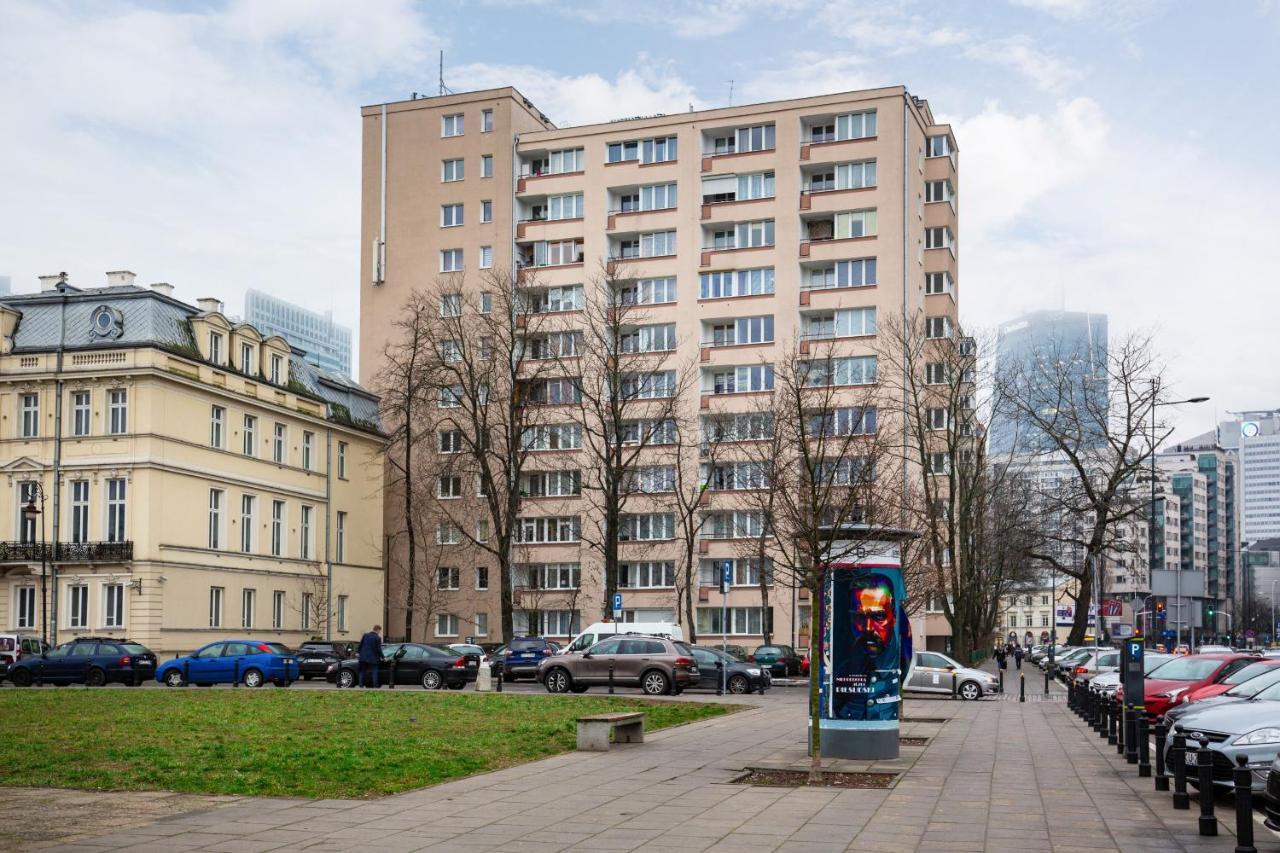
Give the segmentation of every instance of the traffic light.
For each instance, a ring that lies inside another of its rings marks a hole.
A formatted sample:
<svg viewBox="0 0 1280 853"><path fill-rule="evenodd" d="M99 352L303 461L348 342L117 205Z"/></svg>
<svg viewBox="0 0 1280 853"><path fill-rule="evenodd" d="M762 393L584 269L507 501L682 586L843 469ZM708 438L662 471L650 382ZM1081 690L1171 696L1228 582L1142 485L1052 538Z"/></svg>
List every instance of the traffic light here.
<svg viewBox="0 0 1280 853"><path fill-rule="evenodd" d="M1166 606L1164 602L1157 602L1155 606L1157 619L1166 619L1167 617Z"/></svg>

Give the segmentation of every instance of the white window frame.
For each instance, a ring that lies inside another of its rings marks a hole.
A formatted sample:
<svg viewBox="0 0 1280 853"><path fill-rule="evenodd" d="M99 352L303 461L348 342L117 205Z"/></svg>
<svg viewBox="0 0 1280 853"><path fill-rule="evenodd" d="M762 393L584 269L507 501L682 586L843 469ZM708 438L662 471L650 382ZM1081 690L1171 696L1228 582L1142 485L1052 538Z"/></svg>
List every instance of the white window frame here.
<svg viewBox="0 0 1280 853"><path fill-rule="evenodd" d="M302 441L302 468L309 471L314 470L315 443L315 432L304 430Z"/></svg>
<svg viewBox="0 0 1280 853"><path fill-rule="evenodd" d="M465 224L464 203L449 203L441 205L441 213L440 224L441 228L459 227Z"/></svg>
<svg viewBox="0 0 1280 853"><path fill-rule="evenodd" d="M480 201L480 224L487 224L492 223L493 219L493 200L485 199Z"/></svg>
<svg viewBox="0 0 1280 853"><path fill-rule="evenodd" d="M86 629L90 627L89 610L89 587L87 583L73 583L67 585L67 628L72 629Z"/></svg>
<svg viewBox="0 0 1280 853"><path fill-rule="evenodd" d="M257 500L256 496L248 494L242 494L240 517L241 524L240 537L240 549L242 553L252 553L254 548L256 527L255 523Z"/></svg>
<svg viewBox="0 0 1280 853"><path fill-rule="evenodd" d="M493 117L494 111L491 109L485 109L481 111L481 120L480 133L489 133L493 131Z"/></svg>
<svg viewBox="0 0 1280 853"><path fill-rule="evenodd" d="M85 479L70 480L70 504L71 510L70 533L70 542L76 544L89 542L90 482Z"/></svg>
<svg viewBox="0 0 1280 853"><path fill-rule="evenodd" d="M494 173L493 169L494 163L494 159L493 155L487 154L481 156L481 178L492 178Z"/></svg>
<svg viewBox="0 0 1280 853"><path fill-rule="evenodd" d="M439 613L437 616L437 622L435 628L435 637L457 637L459 632L459 620L456 615L449 613Z"/></svg>
<svg viewBox="0 0 1280 853"><path fill-rule="evenodd" d="M28 583L12 586L14 602L14 625L19 630L35 630L38 620L37 613L39 601L37 587Z"/></svg>
<svg viewBox="0 0 1280 853"><path fill-rule="evenodd" d="M101 586L102 594L102 626L109 629L119 629L125 627L125 585L121 583L106 583Z"/></svg>
<svg viewBox="0 0 1280 853"><path fill-rule="evenodd" d="M210 431L209 435L210 447L220 449L224 448L226 418L227 408L222 406L212 405L210 412Z"/></svg>
<svg viewBox="0 0 1280 853"><path fill-rule="evenodd" d="M224 620L225 596L225 587L215 586L211 586L209 600L209 628L221 628Z"/></svg>
<svg viewBox="0 0 1280 853"><path fill-rule="evenodd" d="M335 560L339 563L344 563L346 558L346 528L347 512L338 510L335 515Z"/></svg>
<svg viewBox="0 0 1280 853"><path fill-rule="evenodd" d="M273 461L278 464L286 464L288 456L287 440L288 428L286 424L279 422L275 422L273 428L273 449L272 451Z"/></svg>
<svg viewBox="0 0 1280 853"><path fill-rule="evenodd" d="M225 490L212 487L209 491L208 506L208 534L207 545L210 550L219 550L224 542L223 529L223 513L225 501Z"/></svg>
<svg viewBox="0 0 1280 853"><path fill-rule="evenodd" d="M345 633L348 629L348 606L349 596L340 594L337 598L337 610L336 614L337 620L337 628L340 633Z"/></svg>
<svg viewBox="0 0 1280 853"><path fill-rule="evenodd" d="M440 249L440 272L460 272L464 270L464 252L462 248Z"/></svg>
<svg viewBox="0 0 1280 853"><path fill-rule="evenodd" d="M308 560L312 559L312 525L314 514L314 506L303 504L300 508L299 539L299 559Z"/></svg>
<svg viewBox="0 0 1280 853"><path fill-rule="evenodd" d="M72 392L71 398L72 404L73 424L72 435L76 437L90 436L92 428L92 411L91 407L92 401L91 392L87 390L77 390Z"/></svg>
<svg viewBox="0 0 1280 853"><path fill-rule="evenodd" d="M286 603L286 593L282 590L274 590L272 597L272 629L281 631L284 627L284 618Z"/></svg>
<svg viewBox="0 0 1280 853"><path fill-rule="evenodd" d="M126 389L119 388L108 390L108 435L122 435L128 433L128 393Z"/></svg>
<svg viewBox="0 0 1280 853"><path fill-rule="evenodd" d="M449 138L461 136L465 134L465 113L454 113L441 116L441 138Z"/></svg>
<svg viewBox="0 0 1280 853"><path fill-rule="evenodd" d="M256 613L256 589L250 588L244 588L242 591L242 606L241 629L253 629Z"/></svg>
<svg viewBox="0 0 1280 853"><path fill-rule="evenodd" d="M285 500L273 499L272 504L271 537L271 555L277 557L284 556L287 521L287 504Z"/></svg>
<svg viewBox="0 0 1280 853"><path fill-rule="evenodd" d="M34 392L20 394L19 400L20 406L21 438L38 438L40 434L40 413L39 394Z"/></svg>
<svg viewBox="0 0 1280 853"><path fill-rule="evenodd" d="M242 451L245 456L256 457L256 432L258 417L247 413L243 415L242 430Z"/></svg>

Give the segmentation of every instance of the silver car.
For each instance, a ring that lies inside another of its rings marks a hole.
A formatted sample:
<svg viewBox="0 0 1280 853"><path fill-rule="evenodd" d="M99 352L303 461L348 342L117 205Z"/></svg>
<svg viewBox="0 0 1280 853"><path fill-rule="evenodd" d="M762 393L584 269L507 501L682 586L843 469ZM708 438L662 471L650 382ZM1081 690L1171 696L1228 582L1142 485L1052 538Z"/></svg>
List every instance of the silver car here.
<svg viewBox="0 0 1280 853"><path fill-rule="evenodd" d="M1252 772L1253 792L1264 792L1269 769L1280 748L1280 683L1261 691L1253 699L1234 703L1213 705L1195 713L1188 714L1173 726L1171 734L1184 733L1194 743L1204 739L1213 753L1213 781L1215 786L1230 787L1233 783L1233 770L1238 755L1245 755L1246 765ZM1187 779L1194 782L1198 769L1198 757L1189 751L1186 763ZM1171 736L1166 745L1166 765L1172 774L1172 740Z"/></svg>
<svg viewBox="0 0 1280 853"><path fill-rule="evenodd" d="M939 694L952 694L953 684L958 695L965 700L976 700L985 695L999 692L999 681L997 676L981 670L965 667L941 652L915 652L914 665L903 691Z"/></svg>
<svg viewBox="0 0 1280 853"><path fill-rule="evenodd" d="M1118 668L1096 676L1089 680L1089 686L1091 690L1108 695L1112 694L1120 687L1120 673ZM1175 657L1173 655L1151 652L1146 652L1143 657L1144 667L1144 677L1150 676L1154 670Z"/></svg>

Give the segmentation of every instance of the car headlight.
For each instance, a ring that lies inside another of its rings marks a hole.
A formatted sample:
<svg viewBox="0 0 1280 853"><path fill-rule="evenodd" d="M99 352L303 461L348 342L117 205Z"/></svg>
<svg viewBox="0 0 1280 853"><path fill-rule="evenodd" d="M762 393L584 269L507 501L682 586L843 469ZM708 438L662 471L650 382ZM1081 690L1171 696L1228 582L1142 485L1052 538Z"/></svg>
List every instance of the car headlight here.
<svg viewBox="0 0 1280 853"><path fill-rule="evenodd" d="M1180 688L1175 688L1157 695L1160 697L1175 700L1182 694L1188 690L1185 686Z"/></svg>
<svg viewBox="0 0 1280 853"><path fill-rule="evenodd" d="M1253 731L1236 738L1232 743L1235 745L1258 745L1275 744L1280 743L1280 728L1272 727L1265 727Z"/></svg>
<svg viewBox="0 0 1280 853"><path fill-rule="evenodd" d="M750 676L757 677L761 674L761 670L758 668L748 668L746 671Z"/></svg>

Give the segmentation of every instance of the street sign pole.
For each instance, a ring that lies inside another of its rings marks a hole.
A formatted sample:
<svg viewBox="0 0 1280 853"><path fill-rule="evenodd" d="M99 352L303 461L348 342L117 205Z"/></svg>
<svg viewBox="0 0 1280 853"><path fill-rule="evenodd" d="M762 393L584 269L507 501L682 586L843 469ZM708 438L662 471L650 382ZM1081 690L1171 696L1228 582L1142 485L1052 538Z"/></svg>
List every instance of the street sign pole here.
<svg viewBox="0 0 1280 853"><path fill-rule="evenodd" d="M614 592L611 603L615 628L615 636L618 632L618 624L621 617L623 606L622 594L619 592Z"/></svg>
<svg viewBox="0 0 1280 853"><path fill-rule="evenodd" d="M726 560L722 567L721 583L722 601L722 654L727 655L727 594L732 583L733 571L733 560ZM722 694L727 688L727 667L721 666L721 688Z"/></svg>

